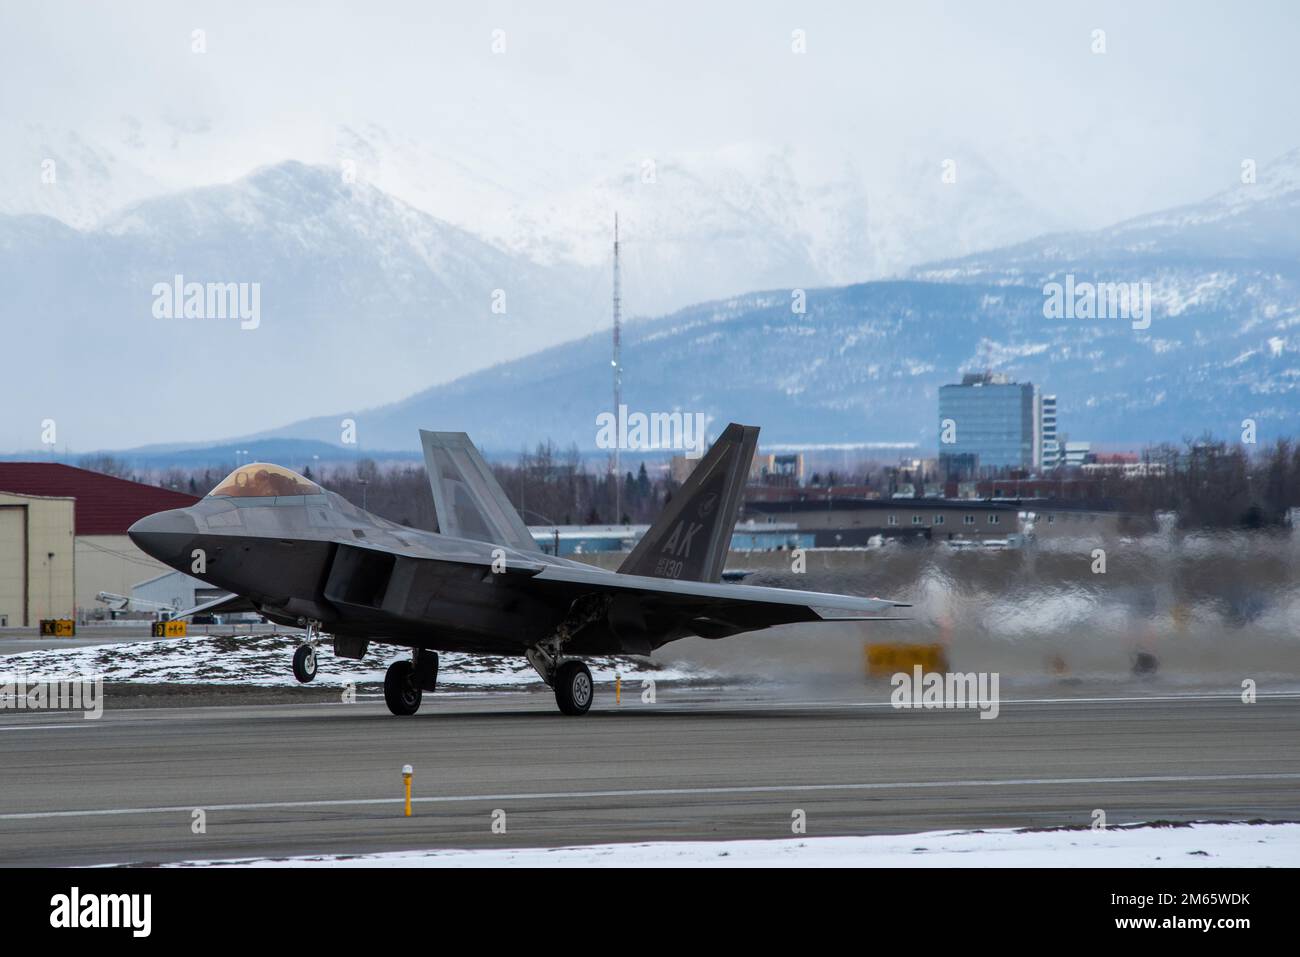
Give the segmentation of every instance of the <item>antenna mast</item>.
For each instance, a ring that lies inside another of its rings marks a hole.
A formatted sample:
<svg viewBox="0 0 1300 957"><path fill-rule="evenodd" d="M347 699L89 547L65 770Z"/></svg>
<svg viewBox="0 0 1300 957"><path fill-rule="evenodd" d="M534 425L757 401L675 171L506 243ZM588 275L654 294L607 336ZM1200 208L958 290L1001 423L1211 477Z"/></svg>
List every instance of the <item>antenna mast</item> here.
<svg viewBox="0 0 1300 957"><path fill-rule="evenodd" d="M612 356L614 415L616 430L616 438L613 459L613 471L616 506L613 525L621 524L621 489L622 485L620 452L621 436L620 414L622 402L621 393L621 297L618 221L618 215L615 211L614 222L613 268L613 293L612 300L613 322L613 352Z"/></svg>

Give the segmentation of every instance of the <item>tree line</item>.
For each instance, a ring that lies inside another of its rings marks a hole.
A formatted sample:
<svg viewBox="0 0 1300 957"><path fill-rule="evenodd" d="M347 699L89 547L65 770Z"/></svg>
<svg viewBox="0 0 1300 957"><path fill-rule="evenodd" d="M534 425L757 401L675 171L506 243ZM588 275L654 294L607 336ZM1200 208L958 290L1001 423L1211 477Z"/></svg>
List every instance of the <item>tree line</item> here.
<svg viewBox="0 0 1300 957"><path fill-rule="evenodd" d="M643 462L636 471L626 471L621 478L621 495L616 492L614 476L606 469L588 469L575 445L563 451L546 441L533 450L521 452L513 464L491 463L493 475L528 525L614 524L617 510L620 524L650 523L657 516L678 486L667 476L651 477ZM367 458L350 464L329 466L281 463L349 501L380 516L411 527L433 530L436 524L429 482L423 465L396 463L383 466ZM176 467L152 471L135 468L125 461L105 454L81 458L79 467L118 477L184 492L200 498L236 468L235 464L189 470Z"/></svg>
<svg viewBox="0 0 1300 957"><path fill-rule="evenodd" d="M1111 471L1053 473L1051 477L1070 480L1077 500L1111 507L1135 514L1175 513L1184 528L1267 528L1286 523L1291 509L1300 508L1300 446L1288 438L1254 450L1208 438L1146 448L1133 474ZM585 465L575 445L563 450L548 441L518 455L514 463L494 463L491 470L513 504L529 525L636 524L652 523L679 487L667 474L649 475L644 463L618 478L622 494L616 494L615 478L608 469ZM423 465L399 463L383 466L366 459L346 465L296 467L301 473L350 501L388 519L417 528L435 529L433 501ZM81 467L202 497L236 466L191 470L174 468L153 472L135 469L120 459L101 455L81 459ZM924 469L913 472L891 465L863 462L837 473L810 475L807 485L818 488L846 484L864 486L886 497L902 482L927 482L937 477Z"/></svg>

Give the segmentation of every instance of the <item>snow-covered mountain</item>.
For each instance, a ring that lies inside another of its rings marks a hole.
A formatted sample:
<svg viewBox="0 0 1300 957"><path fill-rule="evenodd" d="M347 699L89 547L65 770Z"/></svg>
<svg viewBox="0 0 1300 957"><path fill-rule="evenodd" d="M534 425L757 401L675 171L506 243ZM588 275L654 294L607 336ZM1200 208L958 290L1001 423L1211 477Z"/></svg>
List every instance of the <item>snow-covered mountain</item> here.
<svg viewBox="0 0 1300 957"><path fill-rule="evenodd" d="M1114 447L1195 436L1208 430L1222 436L1236 434L1244 417L1257 418L1262 440L1294 433L1300 417L1300 273L1294 272L1186 309L1176 317L1158 312L1149 332L1134 332L1127 323L1050 323L1042 317L1042 293L1019 286L885 281L809 292L807 314L792 315L788 290L773 291L695 307L664 319L632 324L624 339L624 398L632 412L704 412L717 426L733 420L763 425L763 443L799 445L826 443L920 443L933 449L937 443L937 389L967 372L990 369L1058 394L1061 426L1071 437ZM413 448L417 428L465 429L493 452L513 453L543 437L594 449L598 414L608 409L608 337L598 334L435 387L399 403L354 414L372 448ZM328 440L338 416L325 416L266 434Z"/></svg>
<svg viewBox="0 0 1300 957"><path fill-rule="evenodd" d="M0 152L0 215L46 215L76 229L90 229L106 215L129 204L162 192L165 188L158 178L132 160L131 151L121 144L108 145L72 132L59 131L36 125L6 131L6 148Z"/></svg>
<svg viewBox="0 0 1300 957"><path fill-rule="evenodd" d="M893 276L920 262L987 248L1061 227L1062 223L1024 197L975 153L959 162L957 182L945 183L939 160L916 161L897 171L864 173L849 156L826 157L791 148L776 150L740 146L705 154L627 159L618 173L516 205L482 226L498 244L540 262L608 269L612 209L619 212L627 296L638 315L661 314L691 303L773 286L811 287Z"/></svg>
<svg viewBox="0 0 1300 957"><path fill-rule="evenodd" d="M702 300L779 283L838 284L890 276L918 263L995 247L1067 225L1065 219L1024 195L1008 176L971 147L952 158L952 182L945 182L944 154L932 144L912 146L894 162L872 161L867 167L847 153L826 154L801 147L742 143L712 151L604 158L586 165L606 171L590 177L560 167L520 169L491 156L464 156L372 126L339 129L336 159L354 164L360 176L392 195L542 264L609 269L613 211L620 213L629 280L641 295L635 307L643 314L657 314Z"/></svg>
<svg viewBox="0 0 1300 957"><path fill-rule="evenodd" d="M34 448L47 417L59 423L58 444L84 449L139 442L166 436L230 434L232 422L266 422L313 415L342 404L370 405L390 401L483 365L530 352L593 327L595 319L577 283L561 270L541 268L361 183L344 183L336 169L287 163L263 169L232 184L189 190L136 203L83 232L42 216L0 216L0 321L29 361L11 364L6 376L2 443L17 448ZM242 285L260 296L257 325L227 318L157 318L158 286L170 287L179 274L187 282Z"/></svg>
<svg viewBox="0 0 1300 957"><path fill-rule="evenodd" d="M632 411L701 411L720 424L732 419L761 424L766 443L937 442L937 389L968 371L999 370L1058 395L1061 430L1105 447L1197 436L1208 430L1221 436L1239 435L1243 418L1256 419L1261 441L1295 433L1300 421L1300 183L1298 151L1261 168L1259 182L1195 204L1093 232L1055 234L1028 243L917 269L912 279L810 290L804 315L793 311L792 289L784 288L704 304L627 327L624 342L624 395ZM599 334L483 371L357 416L375 447L406 448L420 427L467 429L489 449L510 453L544 436L593 448L596 415L608 407L608 336ZM1153 317L1145 330L1124 319L1047 319L1043 284L1069 275L1083 281L1152 283ZM277 429L272 435L327 439L330 418Z"/></svg>
<svg viewBox="0 0 1300 957"><path fill-rule="evenodd" d="M1010 175L969 147L951 156L953 182L944 182L945 153L932 143L890 150L891 161L817 152L809 148L745 143L707 152L579 158L557 156L546 166L491 154L455 141L429 143L367 125L339 127L332 135L277 148L274 136L259 148L260 162L274 166L291 156L309 165L333 169L523 259L579 275L593 297L606 289L610 265L613 213L621 214L627 305L634 315L661 315L689 304L775 285L818 286L894 276L919 263L991 248L1068 225L1060 214L1023 195ZM22 149L9 153L0 181L0 213L48 215L79 230L99 228L123 207L145 199L227 180L220 172L240 164L220 132L199 119L146 124L128 117L98 138L34 127L21 132ZM55 163L57 183L44 183L40 177L46 159ZM202 172L198 184L177 181L184 168Z"/></svg>
<svg viewBox="0 0 1300 957"><path fill-rule="evenodd" d="M29 449L47 417L64 423L58 443L85 449L167 437L231 435L242 423L287 421L339 406L370 407L603 327L608 322L613 211L621 213L625 313L650 316L758 288L817 286L888 274L928 255L965 253L1002 238L1019 238L1053 222L976 159L959 161L957 184L941 183L939 164L926 160L901 177L858 169L849 158L746 146L705 154L594 162L580 169L524 168L505 157L482 159L453 141L432 146L375 128L340 128L330 145L304 147L321 162L278 161L229 182L220 173L238 161L202 116L146 125L127 116L98 138L29 127L0 179L0 277L6 281L0 317L74 378L54 395L25 387L42 380L38 365L20 370L0 446ZM153 319L153 288L180 275L191 282L258 284L263 317L257 330L239 330L234 323ZM158 390L188 389L223 364L263 380L257 390L228 390L219 403L157 407ZM156 364L148 376L123 374L112 405L94 402L92 373L146 360ZM179 186L175 179L184 170L201 170L213 185ZM619 173L591 178L585 168L614 168ZM258 148L262 156L278 152L274 138ZM55 181L41 181L47 158ZM907 185L878 190L876 180Z"/></svg>
<svg viewBox="0 0 1300 957"><path fill-rule="evenodd" d="M944 183L934 162L918 162L892 193L867 188L877 175L842 159L749 149L635 165L592 186L573 176L556 199L506 184L490 165L443 162L418 144L398 143L371 129L339 139L337 155L322 165L280 162L230 183L180 190L96 214L90 227L78 230L48 215L0 215L0 318L28 357L7 379L0 446L35 448L45 418L59 422L57 445L83 449L242 434L237 424L306 423L266 433L338 442L342 412L364 408L359 437L367 448L407 448L417 427L471 427L488 443L511 451L543 435L589 447L608 393L609 212L621 210L627 312L690 298L705 302L627 327L624 382L629 404L647 411L688 410L764 423L767 442L931 441L937 387L971 368L999 368L1059 394L1062 425L1073 437L1120 442L1181 436L1255 417L1279 430L1297 413L1298 152L1261 167L1258 181L1198 203L1089 232L1062 233L917 267L907 281L838 286L845 278L891 271L932 249L958 252L1020 237L1050 218L976 157L957 157L956 183ZM1152 282L1156 316L1151 327L1043 319L1043 284L1071 272L1083 280ZM197 282L258 284L261 309L256 330L227 319L155 319L155 288L178 275ZM432 205L452 195L457 219L482 214L486 238L401 200L373 180L404 193L423 169L429 190L415 198ZM806 314L791 311L795 289L809 290ZM719 299L718 290L770 289Z"/></svg>
<svg viewBox="0 0 1300 957"><path fill-rule="evenodd" d="M1116 269L1126 275L1140 275L1167 263L1185 270L1194 259L1262 264L1277 262L1285 269L1300 259L1300 147L1258 167L1256 182L1239 184L1201 201L1141 216L1101 229L1042 236L1028 241L947 261L936 261L911 270L911 277L944 281L963 280L1025 283L1038 285L1062 267L1080 264Z"/></svg>

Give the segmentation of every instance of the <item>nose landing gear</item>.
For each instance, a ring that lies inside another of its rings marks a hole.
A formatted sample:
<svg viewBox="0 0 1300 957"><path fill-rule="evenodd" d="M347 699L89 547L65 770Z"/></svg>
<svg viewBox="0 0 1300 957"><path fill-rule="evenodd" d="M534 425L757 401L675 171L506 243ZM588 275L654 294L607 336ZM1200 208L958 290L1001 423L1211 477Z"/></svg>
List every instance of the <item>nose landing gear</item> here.
<svg viewBox="0 0 1300 957"><path fill-rule="evenodd" d="M315 649L312 645L305 644L296 649L293 659L293 672L296 679L302 683L310 682L316 676L318 666Z"/></svg>
<svg viewBox="0 0 1300 957"><path fill-rule="evenodd" d="M310 682L316 676L318 667L317 656L317 650L321 642L320 623L310 619L306 624L307 633L303 644L296 649L293 659L293 672L296 679L302 683Z"/></svg>

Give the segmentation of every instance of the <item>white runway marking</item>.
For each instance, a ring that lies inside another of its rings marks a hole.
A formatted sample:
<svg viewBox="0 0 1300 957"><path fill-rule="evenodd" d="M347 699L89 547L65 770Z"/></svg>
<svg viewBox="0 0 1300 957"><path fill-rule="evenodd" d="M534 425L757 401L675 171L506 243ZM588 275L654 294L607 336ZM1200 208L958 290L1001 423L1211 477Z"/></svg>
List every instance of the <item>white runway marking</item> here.
<svg viewBox="0 0 1300 957"><path fill-rule="evenodd" d="M54 729L82 728L94 725L92 720L91 722L79 724L39 724L35 723L27 725L0 726L0 732L9 731L45 730Z"/></svg>
<svg viewBox="0 0 1300 957"><path fill-rule="evenodd" d="M1191 692L1165 695L1033 698L1010 698L1003 696L1000 700L1000 706L1031 704L1070 704L1147 703L1241 701L1241 694L1237 692ZM898 710L891 701L775 701L755 703L760 707L783 708L831 709L838 708L886 708ZM1262 692L1257 694L1257 700L1291 700L1300 698L1300 692Z"/></svg>
<svg viewBox="0 0 1300 957"><path fill-rule="evenodd" d="M357 705L333 701L247 705L202 705L179 707L150 707L113 710L109 701L104 713L116 727L154 725L160 718L170 721L201 720L215 715L239 720L267 720L307 711L336 710L354 710ZM898 710L889 700L805 700L704 698L692 700L674 700L661 691L661 700L653 706L593 707L596 714L637 713L670 713L686 711L734 711L737 715L754 710L844 710L865 708ZM1240 701L1238 692L1189 692L1160 695L1033 698L1001 698L1001 705L1141 704L1150 703ZM489 702L501 698L514 702L527 693L515 691L495 692L466 691L439 693L437 698ZM1258 700L1288 701L1300 699L1300 692L1259 692ZM531 709L486 709L483 714L529 716L535 712ZM359 693L357 700L382 701L382 694ZM553 707L538 694L537 709L549 711ZM429 713L436 713L437 699L430 703ZM0 726L0 730L18 730L20 726ZM71 728L83 725L60 725ZM34 720L30 727L39 727ZM371 713L363 708L361 714Z"/></svg>
<svg viewBox="0 0 1300 957"><path fill-rule="evenodd" d="M866 783L768 785L666 788L413 797L412 804L434 804L550 800L688 796L955 788L969 787L976 788L1053 786L1072 786L1096 784L1163 784L1256 781L1300 781L1298 773L1221 774L1160 776L1056 778L1037 778L972 781L874 782ZM0 815L0 821L87 817L189 813L199 807L209 812L323 808L402 804L403 798L374 798L227 804L218 805L197 803L180 806L95 809L6 813Z"/></svg>

